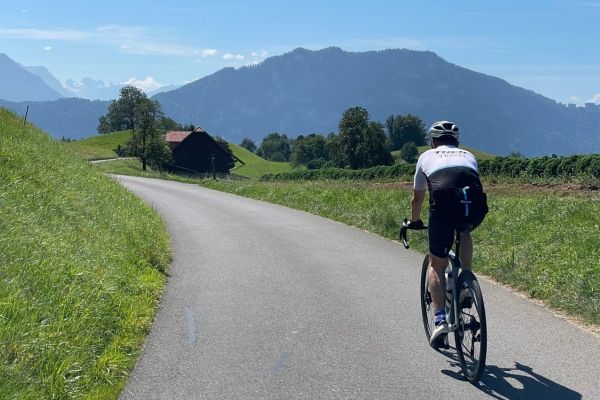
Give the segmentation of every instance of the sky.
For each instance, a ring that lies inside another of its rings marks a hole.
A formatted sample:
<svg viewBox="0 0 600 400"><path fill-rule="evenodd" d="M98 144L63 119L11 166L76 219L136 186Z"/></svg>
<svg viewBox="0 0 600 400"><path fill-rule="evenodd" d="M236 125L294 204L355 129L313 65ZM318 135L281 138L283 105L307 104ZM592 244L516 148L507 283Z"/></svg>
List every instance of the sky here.
<svg viewBox="0 0 600 400"><path fill-rule="evenodd" d="M63 0L23 2L0 0L0 52L26 66L43 65L62 82L71 79L78 81L85 77L116 83L129 82L150 90L162 85L181 85L211 74L226 66L238 67L260 62L270 56L279 55L300 47L316 50L336 45L346 51L362 51L402 48L433 51L446 60L472 70L495 76L563 103L600 102L600 0L443 0L411 1L389 0L349 1L327 0L179 1L69 1Z"/></svg>

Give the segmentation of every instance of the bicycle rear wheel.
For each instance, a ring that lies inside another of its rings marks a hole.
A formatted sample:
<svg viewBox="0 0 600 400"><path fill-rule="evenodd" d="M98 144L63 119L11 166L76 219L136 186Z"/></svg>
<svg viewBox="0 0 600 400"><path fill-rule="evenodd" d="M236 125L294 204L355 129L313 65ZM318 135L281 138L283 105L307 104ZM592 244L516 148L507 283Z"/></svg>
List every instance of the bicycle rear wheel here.
<svg viewBox="0 0 600 400"><path fill-rule="evenodd" d="M474 384L478 382L484 372L487 349L487 331L485 310L482 293L478 282L474 274L469 271L462 271L457 282L460 293L466 291L459 288L466 287L466 290L470 295L471 301L464 301L459 305L457 322L458 326L455 332L455 341L461 368L468 381Z"/></svg>
<svg viewBox="0 0 600 400"><path fill-rule="evenodd" d="M432 300L428 287L428 275L429 257L428 255L424 258L421 275L420 292L420 300L422 313L422 317L427 340L429 343L434 326L435 314L435 310L433 309Z"/></svg>

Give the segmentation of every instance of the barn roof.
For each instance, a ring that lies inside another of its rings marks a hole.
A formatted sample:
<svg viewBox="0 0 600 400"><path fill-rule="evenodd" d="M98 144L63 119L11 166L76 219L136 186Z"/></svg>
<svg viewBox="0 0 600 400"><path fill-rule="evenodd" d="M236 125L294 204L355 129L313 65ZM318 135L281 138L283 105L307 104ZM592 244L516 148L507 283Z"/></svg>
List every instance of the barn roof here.
<svg viewBox="0 0 600 400"><path fill-rule="evenodd" d="M180 143L189 135L193 132L206 133L202 128L198 127L199 128L194 129L194 131L168 131L166 134L166 141L169 143Z"/></svg>

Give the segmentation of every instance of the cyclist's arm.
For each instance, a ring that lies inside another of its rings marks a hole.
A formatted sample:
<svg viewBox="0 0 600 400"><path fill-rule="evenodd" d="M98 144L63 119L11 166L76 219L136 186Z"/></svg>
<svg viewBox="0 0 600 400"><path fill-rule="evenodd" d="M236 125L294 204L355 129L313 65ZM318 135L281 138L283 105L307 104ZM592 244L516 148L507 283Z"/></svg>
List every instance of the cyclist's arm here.
<svg viewBox="0 0 600 400"><path fill-rule="evenodd" d="M411 220L414 221L419 220L422 208L425 197L426 190L418 190L414 189L413 192L413 197L411 203Z"/></svg>

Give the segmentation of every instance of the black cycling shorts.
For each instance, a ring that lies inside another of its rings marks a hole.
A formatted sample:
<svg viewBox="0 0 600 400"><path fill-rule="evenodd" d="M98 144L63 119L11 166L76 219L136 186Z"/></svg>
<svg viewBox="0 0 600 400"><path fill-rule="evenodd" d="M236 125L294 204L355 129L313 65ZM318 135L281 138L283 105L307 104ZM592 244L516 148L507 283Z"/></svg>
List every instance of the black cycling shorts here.
<svg viewBox="0 0 600 400"><path fill-rule="evenodd" d="M430 209L428 226L429 240L429 249L432 254L438 257L443 258L447 257L451 248L455 237L454 234L457 227L464 231L469 232L479 226L483 221L488 211L487 201L487 197L483 191L477 190L453 189L433 192L430 196Z"/></svg>

